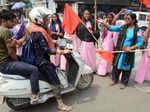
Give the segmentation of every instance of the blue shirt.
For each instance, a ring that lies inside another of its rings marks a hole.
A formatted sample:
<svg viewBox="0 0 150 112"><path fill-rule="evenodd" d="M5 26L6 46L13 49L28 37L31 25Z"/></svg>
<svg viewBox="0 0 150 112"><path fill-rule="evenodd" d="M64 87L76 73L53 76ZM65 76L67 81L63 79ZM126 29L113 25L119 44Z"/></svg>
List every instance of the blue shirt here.
<svg viewBox="0 0 150 112"><path fill-rule="evenodd" d="M127 30L126 34L126 38L123 45L125 47L130 47L132 43L132 41L134 37L134 27L132 28ZM132 66L130 65L124 65L125 56L126 54L125 53L121 53L121 55L118 62L117 68L119 69L126 70L130 70L133 66L134 68L134 64ZM140 49L142 47L144 43L143 38L143 34L142 30L140 30L138 31L139 35L137 35L138 37L137 38L137 42L136 43ZM109 29L111 31L118 32L122 31L121 30L122 25L118 25L120 26L110 26ZM134 62L135 64L135 59L134 57Z"/></svg>

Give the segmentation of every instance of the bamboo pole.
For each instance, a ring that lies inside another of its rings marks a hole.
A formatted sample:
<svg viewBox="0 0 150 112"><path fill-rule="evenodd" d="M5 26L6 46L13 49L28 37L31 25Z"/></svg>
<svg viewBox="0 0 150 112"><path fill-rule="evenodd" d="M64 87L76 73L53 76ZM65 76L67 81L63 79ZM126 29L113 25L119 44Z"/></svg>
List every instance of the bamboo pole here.
<svg viewBox="0 0 150 112"><path fill-rule="evenodd" d="M95 7L94 5L95 9L95 32L97 30L96 25L97 13L97 4L96 0L95 1Z"/></svg>
<svg viewBox="0 0 150 112"><path fill-rule="evenodd" d="M98 42L98 41L96 37L95 37L93 33L90 32L90 31L86 26L84 22L82 20L81 24L82 23L88 31L90 33L91 33L91 34L93 38L96 42L97 44Z"/></svg>
<svg viewBox="0 0 150 112"><path fill-rule="evenodd" d="M150 50L150 48L145 49L135 50L130 51L132 52L136 52L135 53L139 52L148 51ZM127 51L125 51L112 51L112 53L123 53Z"/></svg>
<svg viewBox="0 0 150 112"><path fill-rule="evenodd" d="M139 10L142 11L142 2L140 0L140 5Z"/></svg>

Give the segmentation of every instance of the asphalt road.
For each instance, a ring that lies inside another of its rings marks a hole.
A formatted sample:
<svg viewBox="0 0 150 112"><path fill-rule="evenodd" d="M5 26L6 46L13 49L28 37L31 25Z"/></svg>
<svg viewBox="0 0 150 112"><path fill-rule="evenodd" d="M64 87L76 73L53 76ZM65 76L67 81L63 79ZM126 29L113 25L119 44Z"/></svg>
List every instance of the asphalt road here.
<svg viewBox="0 0 150 112"><path fill-rule="evenodd" d="M150 93L149 95L150 86L149 88L150 83L147 82L142 85L139 85L135 83L134 79L135 75L135 71L138 66L140 56L137 56L136 61L136 66L132 73L131 79L129 83L129 87L128 87L124 90L120 90L119 88L119 84L113 87L111 87L108 85L112 82L111 81L109 77L103 77L95 76L95 79L93 84L92 87L87 90L83 91L77 91L77 90L71 93L64 95L63 98L65 103L73 106L73 111L71 112L150 112L149 108L150 106ZM55 99L50 99L47 103L28 108L18 112L61 112L57 110L57 107ZM9 108L5 105L0 105L0 112L15 112Z"/></svg>

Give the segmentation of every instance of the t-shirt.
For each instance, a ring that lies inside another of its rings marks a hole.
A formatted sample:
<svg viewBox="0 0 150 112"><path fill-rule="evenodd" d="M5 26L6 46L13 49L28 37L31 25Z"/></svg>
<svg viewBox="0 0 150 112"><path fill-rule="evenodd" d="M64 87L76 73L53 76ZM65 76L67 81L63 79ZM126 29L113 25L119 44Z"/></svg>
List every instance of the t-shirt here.
<svg viewBox="0 0 150 112"><path fill-rule="evenodd" d="M4 65L6 63L10 60L10 55L9 57L8 50L6 45L6 41L10 39L11 39L11 31L10 33L9 29L2 27L0 27L0 66Z"/></svg>

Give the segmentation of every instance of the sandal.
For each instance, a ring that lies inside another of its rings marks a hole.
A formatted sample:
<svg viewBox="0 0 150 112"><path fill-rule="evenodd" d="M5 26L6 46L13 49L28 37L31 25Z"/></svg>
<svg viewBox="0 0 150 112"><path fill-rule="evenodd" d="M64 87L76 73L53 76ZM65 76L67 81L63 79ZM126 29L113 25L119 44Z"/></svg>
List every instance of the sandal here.
<svg viewBox="0 0 150 112"><path fill-rule="evenodd" d="M127 87L125 85L121 84L120 87L120 89L125 89Z"/></svg>
<svg viewBox="0 0 150 112"><path fill-rule="evenodd" d="M65 105L63 104L61 108L59 107L57 108L61 111L66 111L67 112L72 111L72 107L70 106Z"/></svg>
<svg viewBox="0 0 150 112"><path fill-rule="evenodd" d="M118 83L113 82L109 85L112 86L114 86Z"/></svg>

